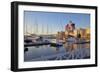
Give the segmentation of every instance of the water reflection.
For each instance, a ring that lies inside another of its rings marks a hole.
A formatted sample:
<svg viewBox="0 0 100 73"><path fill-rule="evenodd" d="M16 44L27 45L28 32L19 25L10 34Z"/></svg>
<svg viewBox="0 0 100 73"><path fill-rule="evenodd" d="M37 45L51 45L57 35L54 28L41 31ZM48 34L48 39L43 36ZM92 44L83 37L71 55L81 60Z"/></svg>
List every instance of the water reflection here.
<svg viewBox="0 0 100 73"><path fill-rule="evenodd" d="M65 43L64 46L64 48L69 50L70 51L74 51L78 49L84 49L82 48L89 49L90 48L90 44L89 43L81 44L69 43Z"/></svg>
<svg viewBox="0 0 100 73"><path fill-rule="evenodd" d="M27 47L28 49L28 51L24 53L24 60L25 62L30 61L40 61L55 60L62 60L77 59L89 59L90 57L90 43L78 44L68 42L64 44L62 45L64 46L53 47L49 45L40 46L36 47L32 46L33 47Z"/></svg>

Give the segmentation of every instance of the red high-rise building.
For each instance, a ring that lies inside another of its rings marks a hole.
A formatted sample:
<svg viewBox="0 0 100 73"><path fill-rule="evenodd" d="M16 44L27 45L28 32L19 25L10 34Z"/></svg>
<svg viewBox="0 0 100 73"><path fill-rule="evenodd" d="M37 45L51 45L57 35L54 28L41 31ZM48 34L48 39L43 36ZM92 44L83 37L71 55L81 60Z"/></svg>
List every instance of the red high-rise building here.
<svg viewBox="0 0 100 73"><path fill-rule="evenodd" d="M75 25L74 22L73 24L71 20L65 27L65 30L69 31L73 31L75 29Z"/></svg>

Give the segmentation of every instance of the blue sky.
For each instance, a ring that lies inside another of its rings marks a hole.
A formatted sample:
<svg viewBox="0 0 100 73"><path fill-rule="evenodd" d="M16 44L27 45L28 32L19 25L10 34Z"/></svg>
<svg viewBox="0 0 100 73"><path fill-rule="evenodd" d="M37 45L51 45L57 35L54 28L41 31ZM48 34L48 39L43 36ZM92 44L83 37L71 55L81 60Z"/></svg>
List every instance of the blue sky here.
<svg viewBox="0 0 100 73"><path fill-rule="evenodd" d="M24 33L26 30L26 28L29 33L31 33L29 32L36 33L36 29L38 32L37 33L39 34L44 33L45 34L48 30L48 33L56 33L58 31L64 31L65 30L65 26L68 22L69 24L70 19L73 23L75 23L76 28L89 28L90 26L90 14L75 13L62 13L58 12L60 13L56 12L40 12L28 11L24 11L24 22L25 26L24 24L25 28L25 29ZM37 28L36 27L38 27L38 31ZM27 24L27 29L26 27Z"/></svg>

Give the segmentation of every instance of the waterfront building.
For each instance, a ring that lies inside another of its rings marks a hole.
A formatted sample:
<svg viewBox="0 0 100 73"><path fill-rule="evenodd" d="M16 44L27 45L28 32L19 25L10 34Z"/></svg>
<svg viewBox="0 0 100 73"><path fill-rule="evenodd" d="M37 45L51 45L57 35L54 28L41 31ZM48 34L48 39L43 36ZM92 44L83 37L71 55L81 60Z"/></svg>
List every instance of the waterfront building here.
<svg viewBox="0 0 100 73"><path fill-rule="evenodd" d="M65 41L69 38L71 37L77 39L90 40L90 28L76 28L74 23L70 21L65 27L65 31L61 31L57 32L56 38L58 39L56 40L61 40Z"/></svg>
<svg viewBox="0 0 100 73"><path fill-rule="evenodd" d="M56 39L61 41L64 42L65 42L65 38L66 40L65 36L66 38L65 33L64 31L60 31L62 32L58 32L56 38Z"/></svg>
<svg viewBox="0 0 100 73"><path fill-rule="evenodd" d="M65 31L72 32L75 28L75 22L74 24L71 20L65 27Z"/></svg>
<svg viewBox="0 0 100 73"><path fill-rule="evenodd" d="M69 36L74 37L76 36L75 23L74 24L71 20L65 27L65 34L67 39Z"/></svg>

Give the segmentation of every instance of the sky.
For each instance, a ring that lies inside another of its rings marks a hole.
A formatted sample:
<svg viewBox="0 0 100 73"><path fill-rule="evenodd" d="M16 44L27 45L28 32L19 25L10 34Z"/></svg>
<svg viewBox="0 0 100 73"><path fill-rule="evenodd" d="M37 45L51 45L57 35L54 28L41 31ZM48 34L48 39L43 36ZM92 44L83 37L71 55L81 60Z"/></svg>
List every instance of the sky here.
<svg viewBox="0 0 100 73"><path fill-rule="evenodd" d="M26 31L29 33L45 34L47 33L54 34L58 32L56 31L65 31L65 25L66 25L70 22L68 21L73 21L71 22L75 23L76 28L89 28L90 26L90 14L76 13L68 13L54 12L43 12L29 11L24 11L24 33L26 33Z"/></svg>

